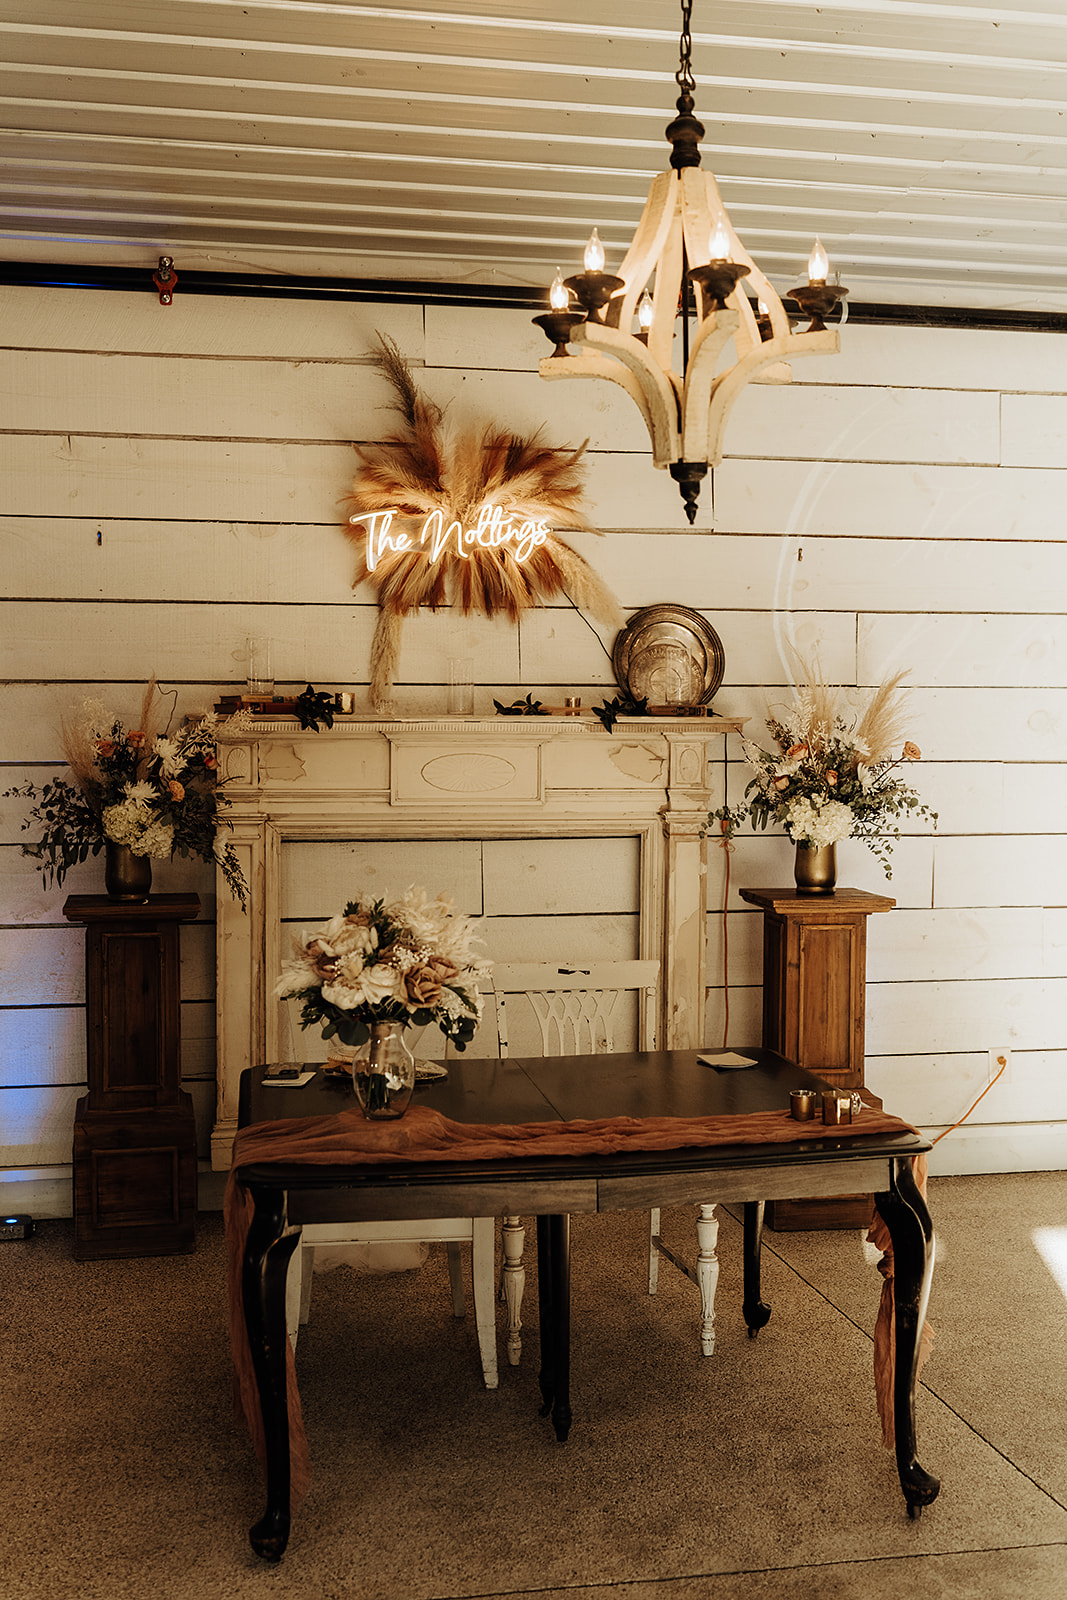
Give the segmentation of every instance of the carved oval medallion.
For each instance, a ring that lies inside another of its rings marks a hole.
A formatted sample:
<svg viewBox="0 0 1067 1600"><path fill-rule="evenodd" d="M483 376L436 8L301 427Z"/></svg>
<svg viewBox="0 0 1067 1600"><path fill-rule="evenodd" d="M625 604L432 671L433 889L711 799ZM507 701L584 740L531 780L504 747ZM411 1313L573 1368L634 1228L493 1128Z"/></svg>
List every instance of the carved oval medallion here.
<svg viewBox="0 0 1067 1600"><path fill-rule="evenodd" d="M515 779L516 770L512 763L501 757L483 752L469 752L437 757L427 762L421 769L423 779L433 788L452 793L491 792L505 787Z"/></svg>

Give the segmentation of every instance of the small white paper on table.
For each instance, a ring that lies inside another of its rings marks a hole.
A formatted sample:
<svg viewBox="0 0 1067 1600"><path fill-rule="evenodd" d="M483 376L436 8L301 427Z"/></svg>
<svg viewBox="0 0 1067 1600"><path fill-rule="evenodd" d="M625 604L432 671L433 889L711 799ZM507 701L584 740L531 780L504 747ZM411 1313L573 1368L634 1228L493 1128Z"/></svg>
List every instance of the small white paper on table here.
<svg viewBox="0 0 1067 1600"><path fill-rule="evenodd" d="M278 1086L290 1088L300 1087L309 1082L315 1075L314 1069L303 1072L298 1077L266 1077L261 1081L264 1086Z"/></svg>
<svg viewBox="0 0 1067 1600"><path fill-rule="evenodd" d="M754 1064L753 1058L745 1057L731 1051L721 1051L719 1052L706 1052L699 1055L698 1060L703 1064L720 1068L747 1068Z"/></svg>

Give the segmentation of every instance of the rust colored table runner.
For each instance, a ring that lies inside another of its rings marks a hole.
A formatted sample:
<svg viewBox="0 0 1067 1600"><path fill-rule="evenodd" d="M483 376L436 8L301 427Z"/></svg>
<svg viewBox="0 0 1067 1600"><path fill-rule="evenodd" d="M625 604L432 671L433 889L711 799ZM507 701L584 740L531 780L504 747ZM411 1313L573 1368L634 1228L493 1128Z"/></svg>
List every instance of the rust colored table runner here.
<svg viewBox="0 0 1067 1600"><path fill-rule="evenodd" d="M796 1144L832 1137L833 1141L918 1132L902 1120L866 1105L857 1121L825 1130L821 1124L797 1122L785 1110L702 1117L617 1117L591 1121L558 1121L509 1125L458 1123L427 1107L417 1105L400 1122L369 1123L356 1111L259 1123L237 1132L224 1206L228 1251L229 1310L237 1408L249 1427L259 1459L266 1462L262 1419L242 1306L242 1261L254 1204L241 1172L265 1166L337 1168L342 1182L345 1167L390 1166L506 1161L572 1156L587 1157L693 1148ZM886 1444L893 1444L893 1276L888 1230L876 1214L870 1238L882 1251L883 1290L875 1339L876 1391ZM286 1361L291 1450L291 1505L297 1507L310 1481L308 1448L302 1421L293 1354L287 1340ZM925 1187L925 1156L913 1160L916 1182Z"/></svg>

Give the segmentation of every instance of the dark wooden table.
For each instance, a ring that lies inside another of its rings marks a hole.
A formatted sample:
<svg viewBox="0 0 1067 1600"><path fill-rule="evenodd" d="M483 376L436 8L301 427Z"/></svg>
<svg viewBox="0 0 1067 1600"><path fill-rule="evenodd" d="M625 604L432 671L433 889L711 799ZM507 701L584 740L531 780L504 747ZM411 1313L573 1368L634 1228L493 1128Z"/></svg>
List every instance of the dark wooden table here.
<svg viewBox="0 0 1067 1600"><path fill-rule="evenodd" d="M931 1146L912 1132L835 1137L820 1122L812 1124L812 1138L784 1144L763 1143L514 1160L331 1166L261 1163L240 1168L254 1207L243 1259L243 1309L256 1375L267 1448L267 1510L249 1533L254 1550L266 1559L279 1560L288 1540L290 1521L289 1423L286 1396L285 1283L288 1263L305 1222L536 1214L538 1223L542 1415L549 1415L561 1441L571 1425L569 1390L569 1214L710 1202L743 1204L745 1224L744 1316L753 1335L771 1315L759 1295L759 1244L765 1201L794 1196L873 1193L892 1240L895 1271L895 1447L900 1482L910 1517L936 1498L940 1485L916 1461L914 1406L919 1344L933 1264L933 1224L913 1178L912 1159ZM750 1049L755 1064L743 1070L716 1070L700 1063L696 1051L638 1052L606 1056L450 1063L448 1080L419 1091L419 1100L458 1122L504 1124L618 1117L722 1117L786 1108L792 1089L820 1084L810 1073L770 1051ZM320 1075L303 1088L263 1087L260 1073L244 1074L242 1123L333 1113L353 1103Z"/></svg>

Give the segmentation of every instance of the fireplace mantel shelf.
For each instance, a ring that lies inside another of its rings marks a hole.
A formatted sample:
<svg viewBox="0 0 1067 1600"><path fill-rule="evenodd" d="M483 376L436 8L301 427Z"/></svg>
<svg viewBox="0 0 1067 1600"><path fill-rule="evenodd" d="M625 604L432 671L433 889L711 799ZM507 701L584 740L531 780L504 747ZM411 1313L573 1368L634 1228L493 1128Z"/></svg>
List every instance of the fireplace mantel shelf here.
<svg viewBox="0 0 1067 1600"><path fill-rule="evenodd" d="M623 739L632 734L643 737L650 733L719 734L742 731L746 719L726 717L621 716L611 734L592 715L496 716L482 718L429 713L419 716L401 717L336 715L331 729L302 729L297 718L257 716L244 727L229 729L223 724L219 730L220 742L244 742L269 735L292 737L364 737L369 733L393 734L439 732L451 735L557 735Z"/></svg>

